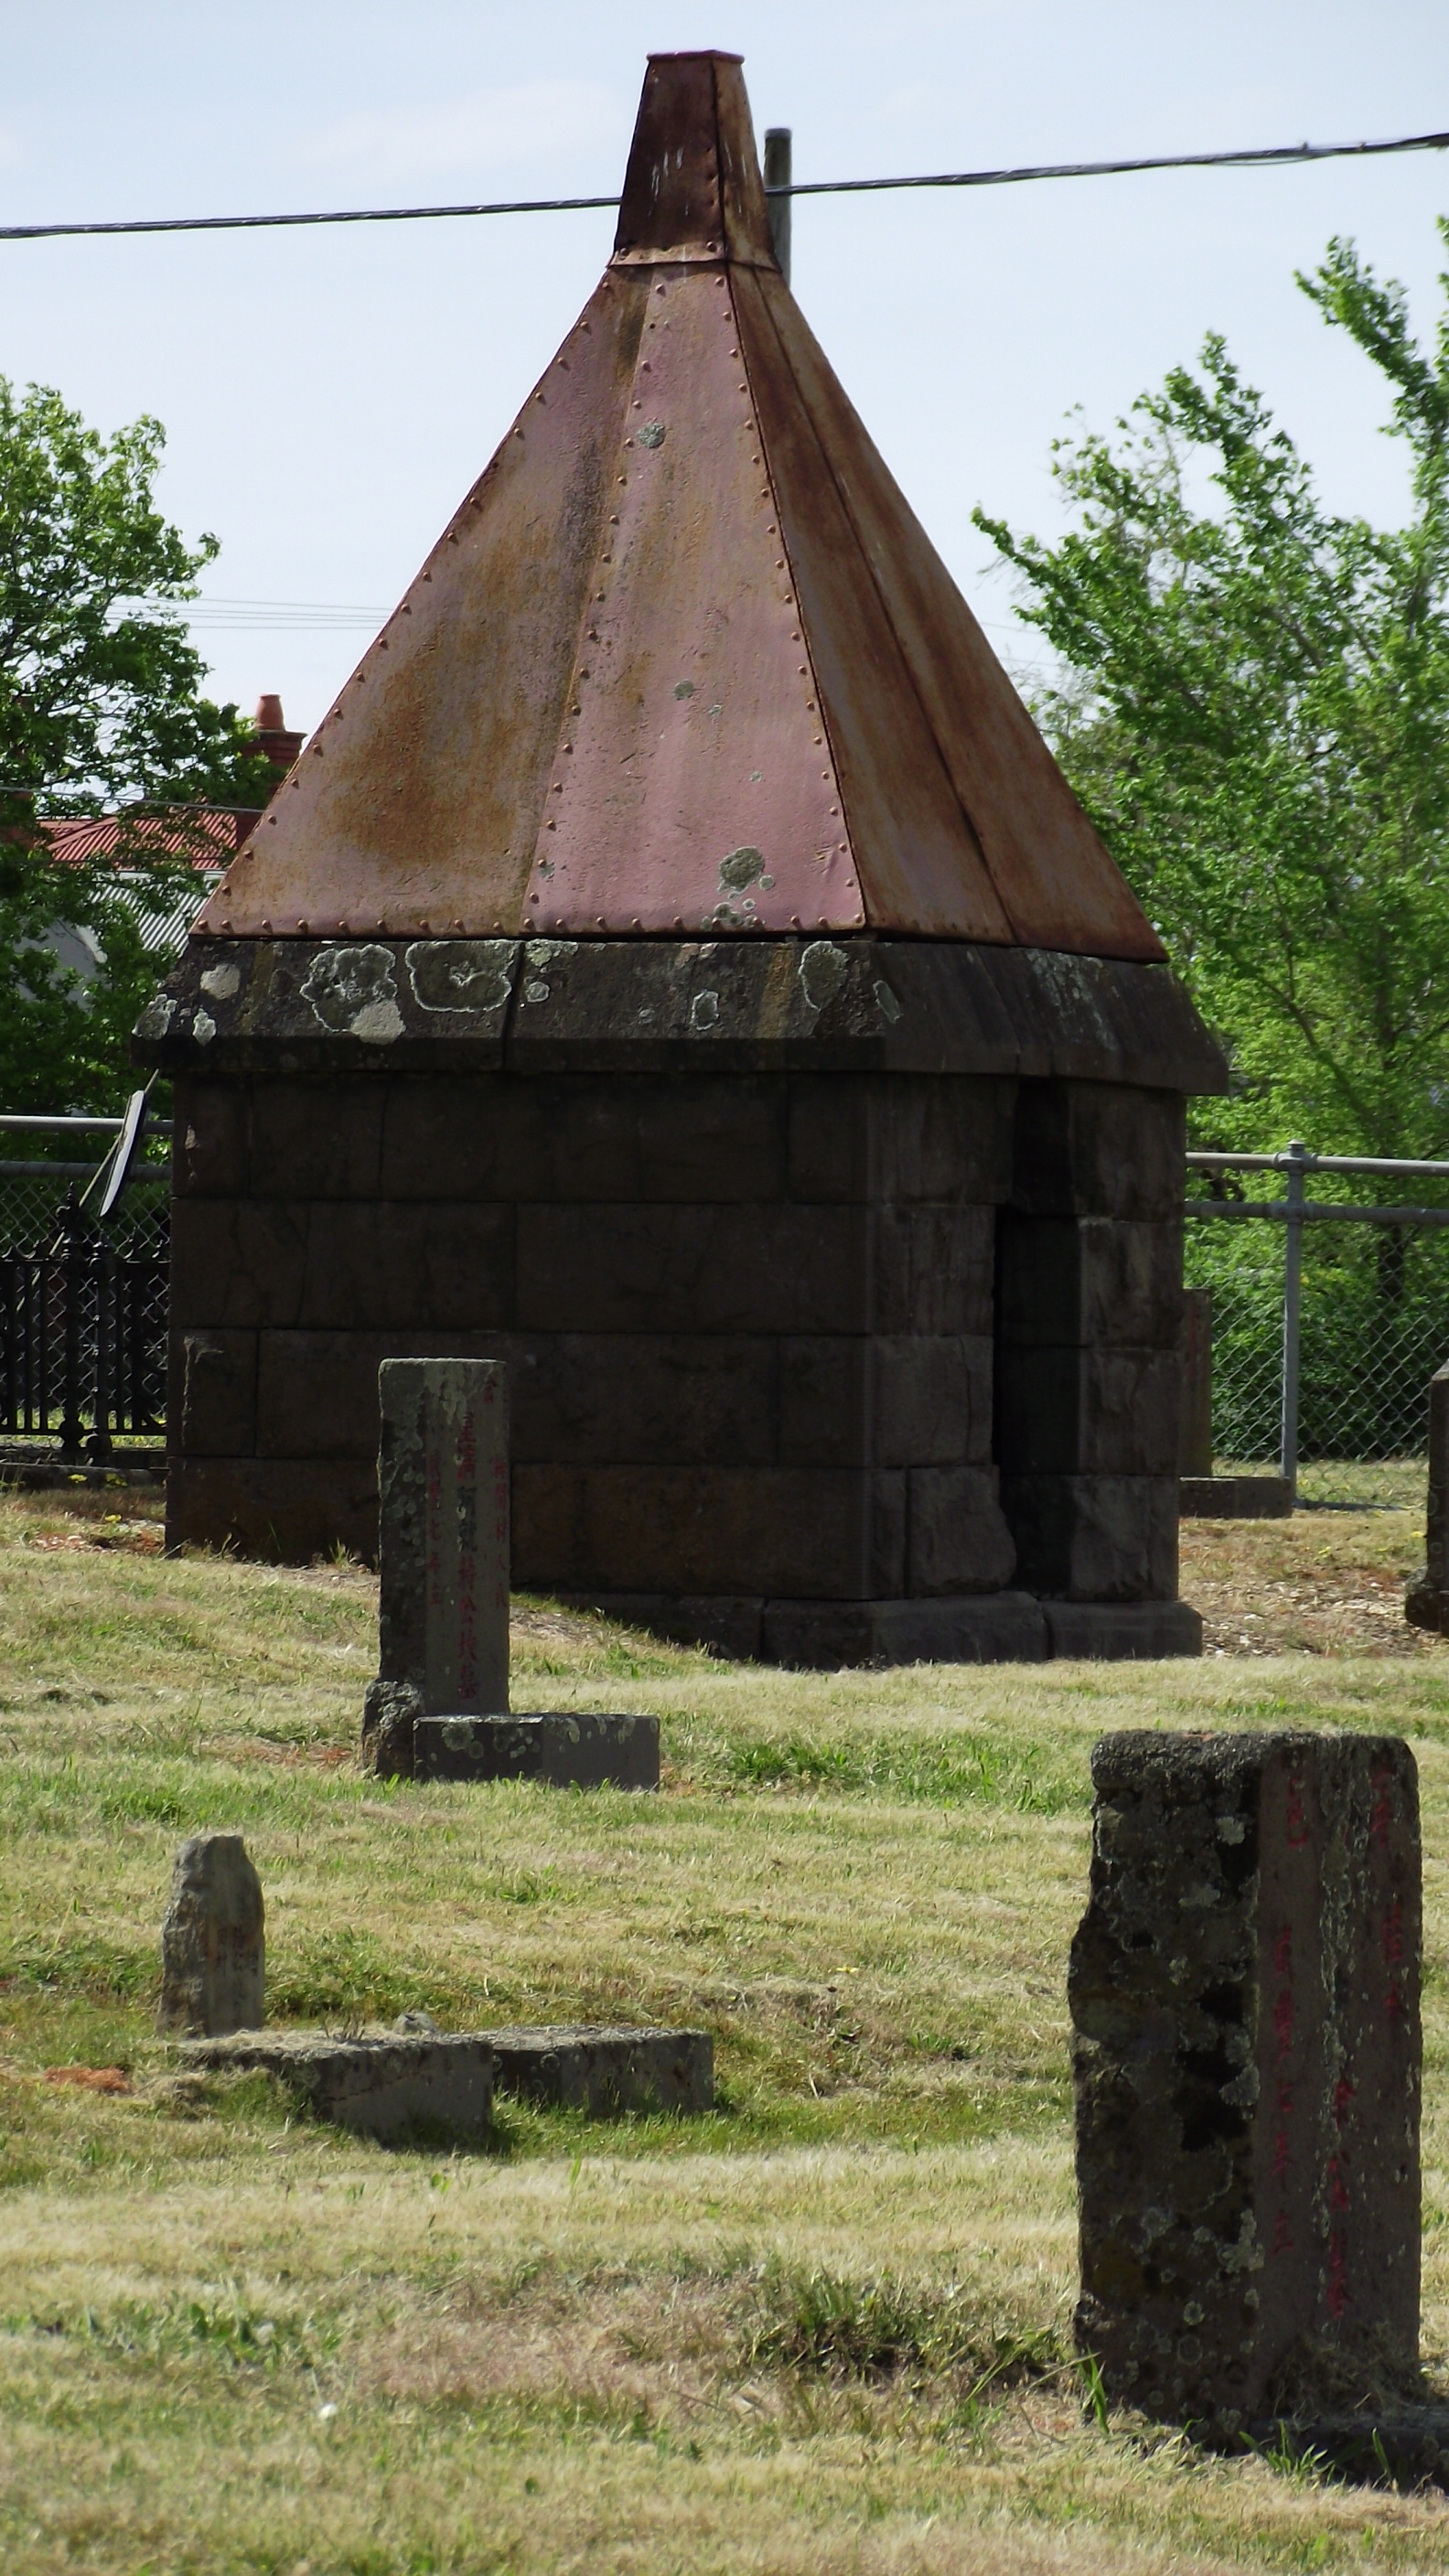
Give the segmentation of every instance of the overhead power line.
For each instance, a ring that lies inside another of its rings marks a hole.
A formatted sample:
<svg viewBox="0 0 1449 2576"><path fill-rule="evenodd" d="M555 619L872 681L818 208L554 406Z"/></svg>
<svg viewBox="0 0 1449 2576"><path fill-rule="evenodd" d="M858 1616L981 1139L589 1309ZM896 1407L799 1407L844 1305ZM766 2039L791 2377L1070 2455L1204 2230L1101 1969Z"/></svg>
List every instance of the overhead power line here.
<svg viewBox="0 0 1449 2576"><path fill-rule="evenodd" d="M1178 170L1288 166L1334 159L1373 157L1449 149L1449 130L1395 138L1322 145L1309 143L1252 149L832 181L803 181L767 190L766 195L784 197L835 195L934 188L969 188ZM0 225L0 240L14 240L177 233L432 220L517 214L617 209L619 197L603 195L406 207L379 207L288 213Z"/></svg>

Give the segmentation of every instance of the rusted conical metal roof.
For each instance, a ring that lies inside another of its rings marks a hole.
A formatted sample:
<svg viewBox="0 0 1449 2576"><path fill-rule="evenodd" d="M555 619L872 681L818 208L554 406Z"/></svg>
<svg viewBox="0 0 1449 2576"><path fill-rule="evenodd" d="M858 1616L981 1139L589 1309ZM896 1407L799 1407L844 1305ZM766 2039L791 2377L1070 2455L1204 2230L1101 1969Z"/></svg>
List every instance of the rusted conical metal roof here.
<svg viewBox="0 0 1449 2576"><path fill-rule="evenodd" d="M730 935L878 931L1156 961L1164 952L837 381L775 264L739 57L715 52L650 57L611 262L583 315L196 925L198 932L254 936Z"/></svg>

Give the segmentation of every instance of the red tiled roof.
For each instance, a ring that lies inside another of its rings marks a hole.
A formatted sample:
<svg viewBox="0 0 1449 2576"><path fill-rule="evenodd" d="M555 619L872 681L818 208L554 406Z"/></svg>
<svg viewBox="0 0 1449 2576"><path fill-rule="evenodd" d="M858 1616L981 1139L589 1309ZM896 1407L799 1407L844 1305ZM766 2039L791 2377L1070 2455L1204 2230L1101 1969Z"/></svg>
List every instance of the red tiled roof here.
<svg viewBox="0 0 1449 2576"><path fill-rule="evenodd" d="M188 858L203 872L227 867L257 819L257 811L197 808L143 815L117 814L44 820L40 826L58 862L78 865L111 858L123 864L146 856Z"/></svg>

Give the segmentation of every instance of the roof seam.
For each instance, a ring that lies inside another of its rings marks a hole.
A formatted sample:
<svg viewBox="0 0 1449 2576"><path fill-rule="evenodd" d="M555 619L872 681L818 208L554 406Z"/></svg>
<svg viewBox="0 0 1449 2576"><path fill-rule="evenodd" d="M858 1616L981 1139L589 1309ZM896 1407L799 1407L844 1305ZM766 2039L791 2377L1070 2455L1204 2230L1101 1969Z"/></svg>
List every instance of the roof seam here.
<svg viewBox="0 0 1449 2576"><path fill-rule="evenodd" d="M741 326L733 276L729 277L728 292L740 362L745 372L763 471L771 497L781 547L786 560L811 689L829 756L833 783L839 802L849 867L854 878L864 929L875 929L869 918L865 879L856 850L855 835L841 767L801 603L800 585L767 441L762 427L760 402L751 371L746 333Z"/></svg>
<svg viewBox="0 0 1449 2576"><path fill-rule="evenodd" d="M810 426L888 629L895 642L905 676L938 759L948 789L979 852L982 867L1016 944L1026 945L1024 932L996 875L979 828L958 787L937 728L918 683L915 668L879 580L846 486L836 471L831 446L801 384L786 341L778 329L768 294L761 294L761 305L802 411Z"/></svg>

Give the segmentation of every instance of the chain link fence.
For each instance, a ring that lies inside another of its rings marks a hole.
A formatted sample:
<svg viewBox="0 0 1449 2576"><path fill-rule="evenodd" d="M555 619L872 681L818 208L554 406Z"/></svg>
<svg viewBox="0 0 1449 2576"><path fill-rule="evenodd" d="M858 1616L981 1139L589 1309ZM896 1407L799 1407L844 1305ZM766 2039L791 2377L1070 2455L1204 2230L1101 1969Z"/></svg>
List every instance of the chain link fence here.
<svg viewBox="0 0 1449 2576"><path fill-rule="evenodd" d="M1212 1449L1222 1469L1281 1462L1291 1477L1300 1462L1383 1462L1422 1458L1427 1448L1427 1381L1449 1356L1449 1207L1382 1205L1389 1173L1449 1179L1446 1165L1364 1165L1291 1151L1281 1157L1193 1157L1206 1192L1188 1197L1184 1266L1186 1285L1212 1291ZM1206 1195L1227 1186L1227 1170L1275 1165L1289 1175L1286 1195L1259 1214L1253 1202ZM1335 1206L1302 1199L1303 1175L1333 1170ZM1292 1284L1294 1235L1298 1238L1296 1299ZM1295 1433L1292 1456L1285 1455L1285 1428Z"/></svg>

